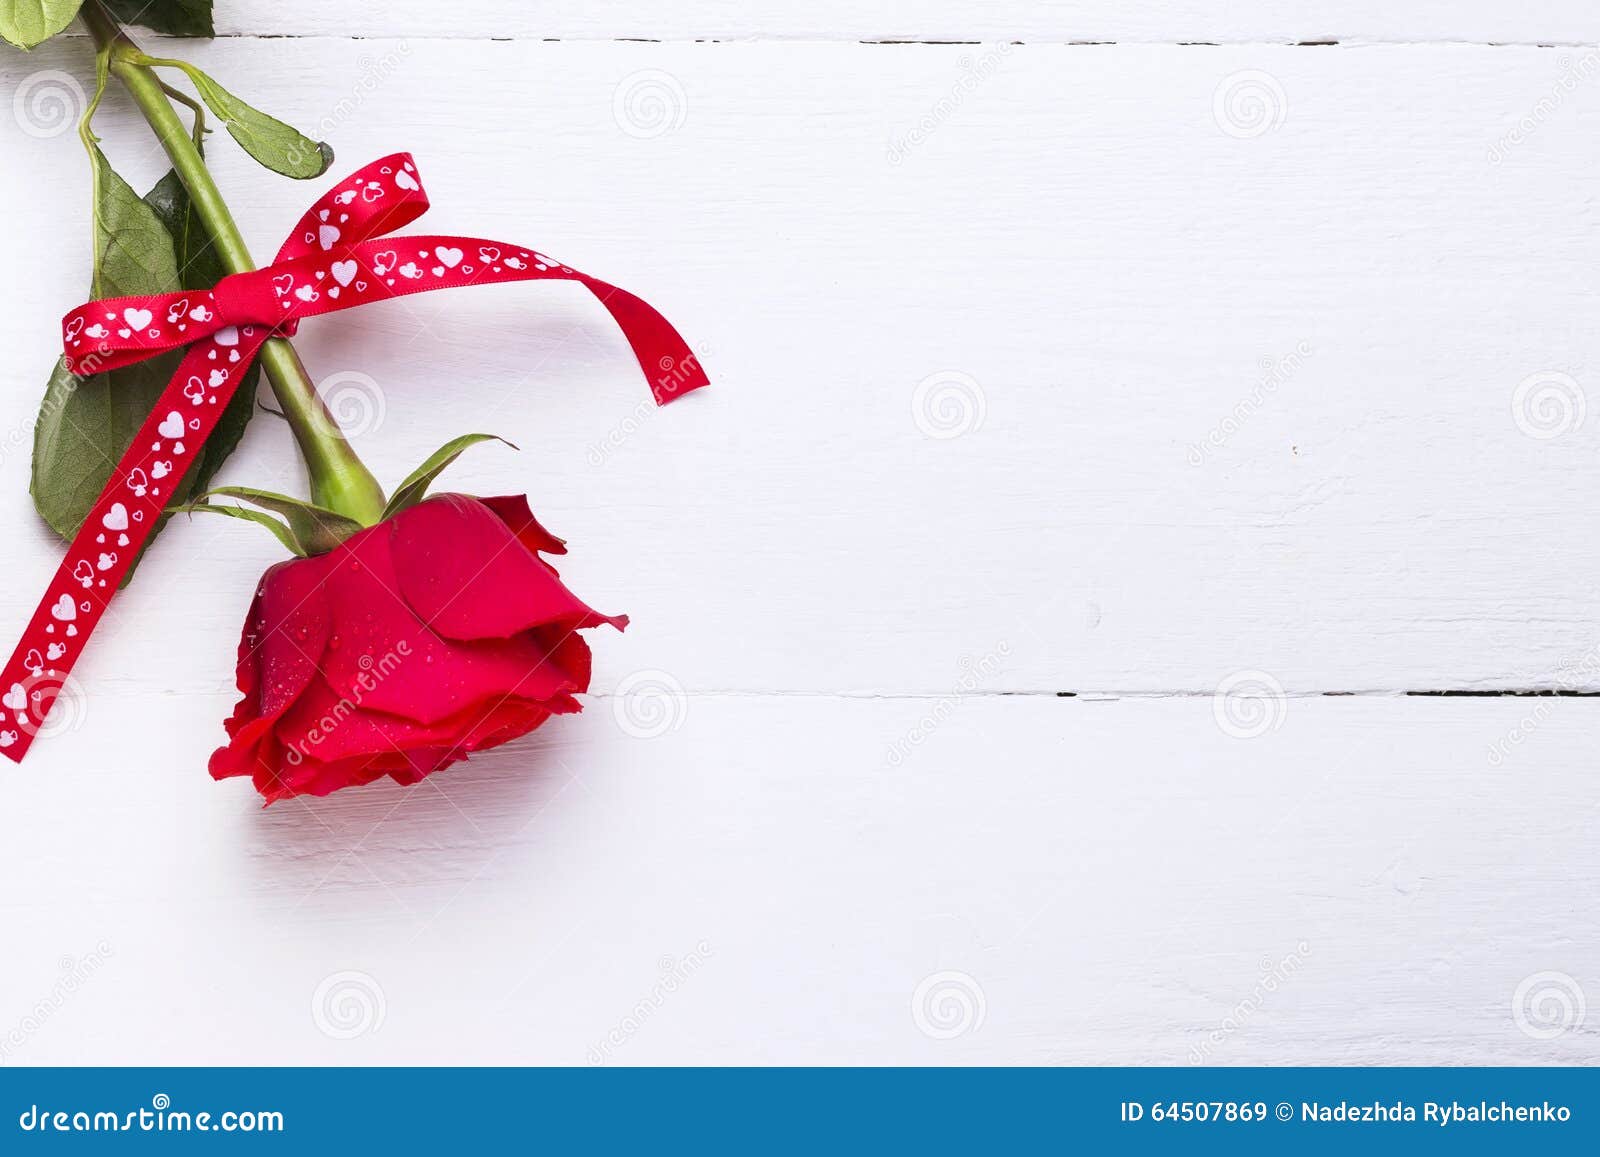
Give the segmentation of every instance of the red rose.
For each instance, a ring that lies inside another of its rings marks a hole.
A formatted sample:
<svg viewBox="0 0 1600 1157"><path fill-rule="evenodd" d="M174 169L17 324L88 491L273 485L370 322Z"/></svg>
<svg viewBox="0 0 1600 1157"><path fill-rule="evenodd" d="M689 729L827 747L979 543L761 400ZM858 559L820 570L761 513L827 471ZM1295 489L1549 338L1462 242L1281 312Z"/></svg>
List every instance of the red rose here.
<svg viewBox="0 0 1600 1157"><path fill-rule="evenodd" d="M580 711L575 695L588 690L591 652L576 631L608 623L622 629L628 619L600 615L574 597L539 553L564 554L565 545L542 528L521 496L482 499L447 493L427 499L353 536L326 554L280 563L265 572L238 647L237 683L243 697L226 725L231 741L213 754L209 767L214 778L249 775L267 803L302 794L321 796L386 775L408 785L460 759L527 733L554 714Z"/></svg>

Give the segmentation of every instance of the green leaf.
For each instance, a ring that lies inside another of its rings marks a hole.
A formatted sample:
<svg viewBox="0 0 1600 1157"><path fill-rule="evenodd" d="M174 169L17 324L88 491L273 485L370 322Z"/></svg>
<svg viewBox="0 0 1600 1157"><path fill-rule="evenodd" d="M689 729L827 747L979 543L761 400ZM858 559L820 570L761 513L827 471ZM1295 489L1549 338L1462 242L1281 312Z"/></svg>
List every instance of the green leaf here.
<svg viewBox="0 0 1600 1157"><path fill-rule="evenodd" d="M72 377L58 362L50 378L35 430L33 466L30 490L40 514L57 533L68 539L75 533L176 368L180 355L175 352L85 380ZM180 288L176 257L170 235L156 214L111 167L98 148L91 146L94 193L94 270L92 296L96 298L171 291Z"/></svg>
<svg viewBox="0 0 1600 1157"><path fill-rule="evenodd" d="M208 289L215 285L227 272L176 171L169 171L144 198L172 237L182 289ZM253 361L185 479L186 493L202 492L238 445L254 412L260 372L259 362Z"/></svg>
<svg viewBox="0 0 1600 1157"><path fill-rule="evenodd" d="M171 240L175 255L179 280L182 289L210 289L226 273L220 258L175 170L169 170L143 199L166 230Z"/></svg>
<svg viewBox="0 0 1600 1157"><path fill-rule="evenodd" d="M130 295L172 292L181 288L173 239L152 207L139 197L121 176L115 172L97 145L90 145L94 192L94 269L92 296L97 299Z"/></svg>
<svg viewBox="0 0 1600 1157"><path fill-rule="evenodd" d="M231 505L215 505L199 502L168 507L167 514L209 512L254 522L269 529L287 549L298 557L305 557L305 553L296 541L288 526L264 512Z"/></svg>
<svg viewBox="0 0 1600 1157"><path fill-rule="evenodd" d="M0 0L0 37L20 48L30 49L64 30L77 14L83 0Z"/></svg>
<svg viewBox="0 0 1600 1157"><path fill-rule="evenodd" d="M215 35L212 14L212 0L99 0L121 23L141 25L159 33L184 37L211 37Z"/></svg>
<svg viewBox="0 0 1600 1157"><path fill-rule="evenodd" d="M321 554L331 550L364 528L360 523L341 514L291 496L241 486L223 486L201 496L202 501L218 496L236 498L283 516L304 554Z"/></svg>
<svg viewBox="0 0 1600 1157"><path fill-rule="evenodd" d="M180 354L169 353L142 363L84 379L74 378L59 360L48 382L35 431L30 491L40 515L63 539L72 539L107 482L115 466L176 369Z"/></svg>
<svg viewBox="0 0 1600 1157"><path fill-rule="evenodd" d="M171 379L182 356L178 351L86 379L73 378L58 362L50 378L35 430L31 494L42 517L59 535L69 540L77 531L140 426ZM222 275L221 265L176 176L170 173L143 199L138 198L95 149L96 297L210 287ZM239 441L253 412L259 370L253 364L190 469L175 481L172 497L179 502L206 486Z"/></svg>
<svg viewBox="0 0 1600 1157"><path fill-rule="evenodd" d="M230 134L257 161L273 171L297 179L315 178L325 173L335 157L327 143L312 141L290 126L252 107L226 90L206 73L186 61L142 57L142 62L150 65L179 68L189 77L204 103L226 126Z"/></svg>
<svg viewBox="0 0 1600 1157"><path fill-rule="evenodd" d="M433 480L471 446L490 440L499 441L516 450L515 445L498 436L480 433L461 436L445 444L404 480L386 505L382 517L387 518L422 500Z"/></svg>

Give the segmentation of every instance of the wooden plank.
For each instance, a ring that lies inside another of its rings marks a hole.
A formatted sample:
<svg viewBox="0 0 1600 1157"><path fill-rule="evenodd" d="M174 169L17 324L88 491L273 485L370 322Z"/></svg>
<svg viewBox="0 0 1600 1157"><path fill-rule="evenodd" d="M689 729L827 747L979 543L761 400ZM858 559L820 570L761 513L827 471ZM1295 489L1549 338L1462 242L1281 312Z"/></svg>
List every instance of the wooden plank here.
<svg viewBox="0 0 1600 1157"><path fill-rule="evenodd" d="M6 1057L7 1063L1115 1063L1596 1063L1597 1036L1562 1023L1560 993L1600 999L1600 933L1591 902L1600 869L1591 753L1600 705L1588 700L1320 699L1290 703L1276 729L1247 740L1221 730L1210 699L1090 703L1041 697L886 700L695 696L671 711L672 730L649 740L622 731L610 701L408 791L389 786L261 812L242 783L212 784L202 771L226 698L143 695L95 700L82 729L37 749L34 773L6 777L8 863L27 866L26 883L0 900L11 947L0 962L0 1030L55 992L66 959L93 973ZM1498 761L1489 753L1515 731L1522 736ZM128 739L114 748L94 739L108 728Z"/></svg>
<svg viewBox="0 0 1600 1157"><path fill-rule="evenodd" d="M661 668L691 690L938 694L986 655L985 690L1208 692L1237 671L1261 670L1290 692L1551 686L1595 689L1600 557L1585 494L1597 488L1599 425L1577 409L1595 383L1600 84L1559 89L1559 52L1511 48L1016 48L587 44L221 41L194 54L246 97L333 137L343 171L393 148L413 148L437 205L426 226L528 241L654 300L700 349L717 386L657 413L609 322L579 290L522 287L436 296L308 324L301 344L315 369L356 403L357 442L386 479L398 479L446 436L486 427L524 451L476 450L448 479L467 491L526 491L574 551L565 574L595 604L636 616L627 638L605 641L600 687L636 668ZM27 434L60 314L82 296L86 174L71 136L38 141L6 121L0 196L14 267L30 271L0 312L11 440L0 473L0 519L35 528L25 493ZM278 547L232 523L175 528L157 548L83 675L106 687L221 687L250 584ZM221 139L215 163L260 254L316 190L265 175ZM226 472L230 482L296 487L284 428L265 418ZM0 614L20 625L60 550L38 529L16 544ZM148 181L160 171L141 130L114 104L100 123L113 155ZM36 71L83 67L79 45L0 57L5 92ZM1224 98L1233 85L1270 101L1265 122ZM392 57L386 80L366 94L359 77Z"/></svg>
<svg viewBox="0 0 1600 1157"><path fill-rule="evenodd" d="M1040 3L1036 0L932 0L914 5L892 0L828 0L806 5L706 0L661 6L609 0L508 5L490 0L465 0L447 5L410 0L399 3L357 0L332 5L307 0L237 0L219 6L218 23L224 34L487 37L537 39L743 39L760 37L817 40L968 40L1172 42L1307 41L1454 41L1587 44L1600 38L1600 16L1576 0L1553 0L1510 6L1475 0L1465 3L1431 0L1397 5L1368 0L1226 3L1219 0L1173 0L1157 5L1130 5L1107 0Z"/></svg>

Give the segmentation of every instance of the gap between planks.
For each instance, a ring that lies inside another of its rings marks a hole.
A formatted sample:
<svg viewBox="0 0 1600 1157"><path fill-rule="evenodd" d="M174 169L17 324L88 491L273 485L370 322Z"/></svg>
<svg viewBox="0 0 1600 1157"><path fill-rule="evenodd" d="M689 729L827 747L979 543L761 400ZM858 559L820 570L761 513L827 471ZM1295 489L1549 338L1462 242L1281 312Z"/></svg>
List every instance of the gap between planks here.
<svg viewBox="0 0 1600 1157"><path fill-rule="evenodd" d="M1443 698L1600 698L1600 691L1551 687L1478 689L1457 688L1427 689L1284 690L1280 697L1285 699L1338 698L1399 698L1420 697ZM1216 688L1186 688L1169 690L975 690L958 694L961 699L1036 698L1080 699L1089 702L1128 700L1155 700L1215 697ZM950 693L916 692L704 689L683 691L687 698L825 698L855 700L939 700L952 697ZM610 699L619 697L615 692L585 692L585 698Z"/></svg>
<svg viewBox="0 0 1600 1157"><path fill-rule="evenodd" d="M849 38L827 39L765 35L718 37L562 37L419 34L400 30L385 34L285 33L254 33L220 32L209 38L168 37L135 28L149 42L288 40L356 42L389 41L575 44L718 44L747 45L909 47L957 47L1006 43L1017 46L1062 47L1114 47L1147 48L1158 47L1242 49L1295 47L1314 48L1496 48L1568 50L1600 47L1596 42L1577 40L1528 41L1343 39L1138 40L1056 39L1020 39L1001 37L986 39L955 39ZM87 39L87 34L75 26L57 38Z"/></svg>

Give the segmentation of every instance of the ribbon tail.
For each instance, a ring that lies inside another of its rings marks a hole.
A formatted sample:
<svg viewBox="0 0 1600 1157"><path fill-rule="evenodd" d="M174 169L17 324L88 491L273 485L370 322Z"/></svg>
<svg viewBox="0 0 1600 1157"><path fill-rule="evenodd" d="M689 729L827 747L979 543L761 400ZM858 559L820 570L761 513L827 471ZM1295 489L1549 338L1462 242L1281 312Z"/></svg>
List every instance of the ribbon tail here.
<svg viewBox="0 0 1600 1157"><path fill-rule="evenodd" d="M657 404L664 405L685 393L709 384L709 379L698 358L674 327L651 305L625 290L584 274L580 279L612 316L628 341L647 379Z"/></svg>
<svg viewBox="0 0 1600 1157"><path fill-rule="evenodd" d="M12 656L0 673L0 753L19 764L36 737L69 724L50 717L58 699L78 696L70 672L171 499L221 415L269 331L263 326L223 335L229 346L212 337L193 345L133 439L69 547Z"/></svg>

